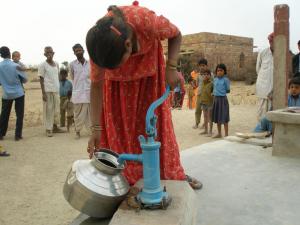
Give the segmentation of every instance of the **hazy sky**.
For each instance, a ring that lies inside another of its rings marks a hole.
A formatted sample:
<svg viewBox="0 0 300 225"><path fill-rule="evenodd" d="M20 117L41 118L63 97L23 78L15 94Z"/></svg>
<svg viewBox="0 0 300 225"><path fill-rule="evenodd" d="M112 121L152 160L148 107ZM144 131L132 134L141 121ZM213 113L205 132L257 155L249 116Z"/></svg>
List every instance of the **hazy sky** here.
<svg viewBox="0 0 300 225"><path fill-rule="evenodd" d="M60 63L63 61L70 61L74 59L72 47L75 43L82 43L85 47L85 37L88 29L101 17L105 14L108 6L113 4L120 5L128 5L134 1L116 0L94 0L78 1L51 0L47 1L43 0L11 0L7 1L1 0L0 45L8 46L12 51L17 50L21 52L23 64L37 64L44 60L43 51L44 46L50 45L54 48L55 54L55 60ZM254 44L261 49L268 46L267 36L273 29L273 7L277 4L288 4L290 8L290 47L293 52L297 52L297 42L300 38L300 0L286 0L284 1L272 0L186 0L182 1L176 0L139 0L140 6L145 6L153 10L159 15L164 15L172 22L177 25L183 34L203 32L210 32L250 37L254 38Z"/></svg>

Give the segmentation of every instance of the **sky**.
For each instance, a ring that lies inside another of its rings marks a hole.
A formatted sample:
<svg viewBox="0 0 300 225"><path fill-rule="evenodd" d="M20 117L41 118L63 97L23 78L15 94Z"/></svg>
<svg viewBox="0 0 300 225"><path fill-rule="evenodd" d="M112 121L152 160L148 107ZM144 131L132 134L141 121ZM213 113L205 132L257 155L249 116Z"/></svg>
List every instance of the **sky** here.
<svg viewBox="0 0 300 225"><path fill-rule="evenodd" d="M42 0L27 0L23 1L17 0L1 0L0 41L0 46L7 46L13 51L17 50L21 52L22 62L28 65L35 65L45 60L43 53L44 46L52 46L55 52L54 60L60 63L64 61L71 61L76 58L73 54L72 47L75 43L81 43L85 48L85 37L88 30L100 18L106 13L106 10L109 5L129 5L134 1L122 0L88 0L84 1L74 0L52 0L48 1ZM254 38L254 45L258 47L255 51L262 49L268 46L267 35L273 31L274 5L281 4L288 4L290 8L290 48L295 54L297 51L297 43L300 38L300 22L299 18L300 4L300 0L247 0L186 0L182 1L176 0L140 0L139 4L155 11L157 15L164 15L181 30L182 34L187 34L203 32L210 32L249 37Z"/></svg>

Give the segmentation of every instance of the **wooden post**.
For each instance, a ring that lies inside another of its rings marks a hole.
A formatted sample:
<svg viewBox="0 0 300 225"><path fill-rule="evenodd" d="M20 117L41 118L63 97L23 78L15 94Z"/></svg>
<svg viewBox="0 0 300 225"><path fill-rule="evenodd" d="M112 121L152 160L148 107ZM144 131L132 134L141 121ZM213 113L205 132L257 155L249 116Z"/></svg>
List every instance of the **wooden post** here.
<svg viewBox="0 0 300 225"><path fill-rule="evenodd" d="M280 5L275 5L274 10L274 55L273 53L274 61L273 84L273 110L284 108L287 106L288 83L289 71L290 67L289 52L289 6L285 4Z"/></svg>

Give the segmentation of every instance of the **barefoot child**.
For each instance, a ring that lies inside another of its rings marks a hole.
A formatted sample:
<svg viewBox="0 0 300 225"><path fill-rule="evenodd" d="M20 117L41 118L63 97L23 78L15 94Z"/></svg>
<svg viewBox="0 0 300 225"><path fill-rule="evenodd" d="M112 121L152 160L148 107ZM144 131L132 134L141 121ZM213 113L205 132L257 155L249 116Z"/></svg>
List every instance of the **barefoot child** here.
<svg viewBox="0 0 300 225"><path fill-rule="evenodd" d="M200 102L201 108L203 112L204 116L204 128L205 130L199 134L206 134L209 136L213 135L212 134L212 128L211 115L213 100L212 92L213 90L213 84L211 80L211 73L209 69L207 69L203 71L203 82L201 87ZM209 131L208 128L208 123L209 125Z"/></svg>
<svg viewBox="0 0 300 225"><path fill-rule="evenodd" d="M202 91L201 86L202 88L203 78L203 73L208 67L208 63L206 59L202 58L203 59L200 59L198 63L199 73L197 77L197 81L196 84L198 88L197 91L196 103L195 116L195 125L192 127L195 129L197 129L199 125L201 120L202 110L200 100L200 95ZM202 125L201 128L204 128L204 125Z"/></svg>
<svg viewBox="0 0 300 225"><path fill-rule="evenodd" d="M216 68L216 76L214 79L214 83L213 90L214 100L212 112L212 122L217 123L218 132L219 133L213 137L216 138L220 138L222 137L221 132L221 125L224 124L225 136L228 136L228 123L230 119L229 118L229 105L228 100L226 94L230 92L230 82L227 76L227 70L225 65L223 64L218 64Z"/></svg>

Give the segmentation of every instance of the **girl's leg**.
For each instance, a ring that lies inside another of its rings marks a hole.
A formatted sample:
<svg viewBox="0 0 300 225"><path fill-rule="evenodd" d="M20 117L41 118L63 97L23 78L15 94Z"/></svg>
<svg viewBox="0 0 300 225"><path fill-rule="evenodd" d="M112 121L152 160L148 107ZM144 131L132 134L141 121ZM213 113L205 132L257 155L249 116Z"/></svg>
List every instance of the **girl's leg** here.
<svg viewBox="0 0 300 225"><path fill-rule="evenodd" d="M207 134L208 132L208 110L203 110L204 120L204 125L203 123L204 127L204 131L199 134Z"/></svg>
<svg viewBox="0 0 300 225"><path fill-rule="evenodd" d="M224 124L225 136L228 136L228 123L226 123Z"/></svg>
<svg viewBox="0 0 300 225"><path fill-rule="evenodd" d="M212 112L210 108L208 111L208 117L207 115L209 127L209 129L208 133L211 137L212 133L212 129L213 125L211 115L212 117Z"/></svg>
<svg viewBox="0 0 300 225"><path fill-rule="evenodd" d="M221 138L222 137L221 132L221 123L217 123L217 127L218 133L217 135L213 136L213 138Z"/></svg>

